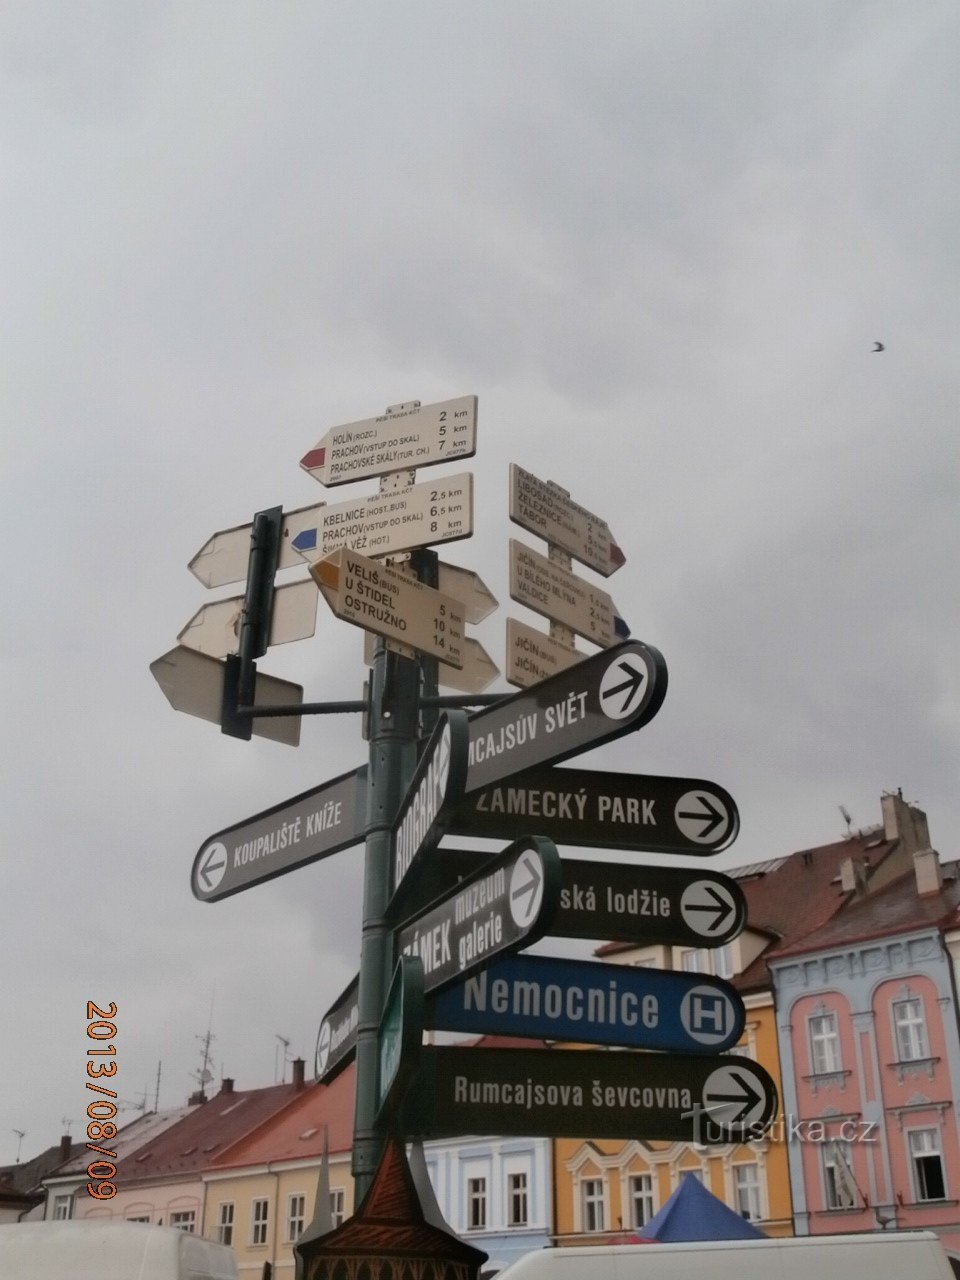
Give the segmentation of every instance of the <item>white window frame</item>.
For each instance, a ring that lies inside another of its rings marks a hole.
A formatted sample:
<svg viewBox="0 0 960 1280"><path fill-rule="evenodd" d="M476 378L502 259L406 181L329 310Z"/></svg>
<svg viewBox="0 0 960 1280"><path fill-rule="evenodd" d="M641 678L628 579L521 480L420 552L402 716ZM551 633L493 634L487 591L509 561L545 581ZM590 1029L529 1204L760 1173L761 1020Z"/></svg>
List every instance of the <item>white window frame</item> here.
<svg viewBox="0 0 960 1280"><path fill-rule="evenodd" d="M303 1231L306 1224L306 1193L288 1193L286 1202L285 1243L296 1243Z"/></svg>
<svg viewBox="0 0 960 1280"><path fill-rule="evenodd" d="M808 1036L810 1052L811 1073L815 1075L833 1074L842 1071L842 1058L837 1015L835 1011L827 1011L810 1015L808 1019Z"/></svg>
<svg viewBox="0 0 960 1280"><path fill-rule="evenodd" d="M53 1201L53 1220L60 1221L70 1220L72 1218L73 1200L72 1194L68 1193L55 1195Z"/></svg>
<svg viewBox="0 0 960 1280"><path fill-rule="evenodd" d="M220 1202L217 1209L216 1236L217 1243L228 1246L232 1245L233 1239L235 1208L234 1201Z"/></svg>
<svg viewBox="0 0 960 1280"><path fill-rule="evenodd" d="M654 1180L651 1172L628 1174L628 1190L631 1220L631 1225L636 1229L640 1229L655 1214L654 1185ZM641 1202L644 1206L644 1210L638 1213L638 1206ZM641 1188L640 1183L646 1184Z"/></svg>
<svg viewBox="0 0 960 1280"><path fill-rule="evenodd" d="M179 1210L171 1211L169 1215L169 1225L182 1231L187 1234L195 1234L196 1224L196 1209L189 1210Z"/></svg>
<svg viewBox="0 0 960 1280"><path fill-rule="evenodd" d="M845 1186L842 1173L835 1153L836 1149L842 1149L842 1144L838 1142L826 1142L821 1149L821 1167L824 1191L824 1207L828 1210L852 1210L858 1207L857 1201ZM849 1145L843 1153L848 1166L852 1169L852 1164L849 1158Z"/></svg>
<svg viewBox="0 0 960 1280"><path fill-rule="evenodd" d="M605 1181L602 1176L582 1178L580 1185L580 1200L582 1229L584 1233L598 1233L606 1230L606 1192Z"/></svg>
<svg viewBox="0 0 960 1280"><path fill-rule="evenodd" d="M265 1197L252 1198L251 1205L249 1242L251 1247L264 1246L268 1243L267 1239L269 1224L269 1199Z"/></svg>
<svg viewBox="0 0 960 1280"><path fill-rule="evenodd" d="M529 1178L526 1170L520 1170L507 1173L507 1227L527 1227L530 1221L529 1206Z"/></svg>
<svg viewBox="0 0 960 1280"><path fill-rule="evenodd" d="M342 1225L345 1215L345 1193L344 1188L335 1188L330 1190L330 1209L332 1224L335 1227Z"/></svg>
<svg viewBox="0 0 960 1280"><path fill-rule="evenodd" d="M709 974L709 964L706 948L686 949L681 956L681 964L683 971L690 973Z"/></svg>
<svg viewBox="0 0 960 1280"><path fill-rule="evenodd" d="M745 1162L733 1165L733 1189L737 1212L747 1220L753 1222L760 1220L762 1216L760 1170L758 1162Z"/></svg>
<svg viewBox="0 0 960 1280"><path fill-rule="evenodd" d="M488 1181L486 1175L476 1175L467 1177L466 1184L466 1230L471 1231L481 1231L487 1229L488 1219Z"/></svg>
<svg viewBox="0 0 960 1280"><path fill-rule="evenodd" d="M892 1001L891 1013L897 1062L908 1062L929 1058L929 1047L924 1007L922 1000L918 995Z"/></svg>
<svg viewBox="0 0 960 1280"><path fill-rule="evenodd" d="M905 1134L908 1157L916 1204L938 1203L948 1198L946 1166L943 1155L942 1135L936 1126L923 1126L925 1127L907 1130ZM931 1197L921 1196L921 1178L917 1162L921 1159L927 1159L934 1156L938 1157L943 1191L942 1196Z"/></svg>

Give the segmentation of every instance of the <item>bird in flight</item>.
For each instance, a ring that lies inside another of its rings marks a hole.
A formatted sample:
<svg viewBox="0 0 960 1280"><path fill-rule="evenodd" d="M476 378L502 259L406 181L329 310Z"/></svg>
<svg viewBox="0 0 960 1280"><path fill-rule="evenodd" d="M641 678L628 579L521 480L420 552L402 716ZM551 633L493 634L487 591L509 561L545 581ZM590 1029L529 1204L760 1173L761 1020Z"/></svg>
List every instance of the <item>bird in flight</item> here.
<svg viewBox="0 0 960 1280"><path fill-rule="evenodd" d="M872 352L876 353L885 350L884 344L878 341L876 341Z"/></svg>

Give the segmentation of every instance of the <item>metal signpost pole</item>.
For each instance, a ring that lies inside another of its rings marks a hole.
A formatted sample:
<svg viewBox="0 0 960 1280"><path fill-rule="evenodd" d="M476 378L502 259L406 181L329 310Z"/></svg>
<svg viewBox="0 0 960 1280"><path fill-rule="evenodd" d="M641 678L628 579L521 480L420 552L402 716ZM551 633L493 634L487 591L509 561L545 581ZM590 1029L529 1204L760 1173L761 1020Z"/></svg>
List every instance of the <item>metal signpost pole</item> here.
<svg viewBox="0 0 960 1280"><path fill-rule="evenodd" d="M393 970L392 933L386 915L390 891L393 823L400 803L416 766L419 664L387 650L384 639L378 642L370 683L369 722L369 766L367 787L366 830L356 1063L356 1094L352 1171L358 1204L369 1186L381 1156L383 1137L376 1124L378 1108L379 1026Z"/></svg>

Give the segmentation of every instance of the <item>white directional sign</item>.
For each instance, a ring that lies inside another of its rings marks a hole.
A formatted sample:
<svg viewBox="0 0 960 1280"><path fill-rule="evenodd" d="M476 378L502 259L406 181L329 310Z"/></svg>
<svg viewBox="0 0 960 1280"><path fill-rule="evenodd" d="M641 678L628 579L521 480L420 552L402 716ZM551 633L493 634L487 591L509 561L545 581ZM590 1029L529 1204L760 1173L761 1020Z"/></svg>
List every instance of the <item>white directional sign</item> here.
<svg viewBox="0 0 960 1280"><path fill-rule="evenodd" d="M617 611L609 594L562 568L518 541L511 539L509 543L510 557L510 598L554 621L558 622L604 648L628 637L629 629Z"/></svg>
<svg viewBox="0 0 960 1280"><path fill-rule="evenodd" d="M251 545L252 521L214 534L189 562L189 570L208 588L215 588L236 582L246 581ZM301 508L285 514L282 518L278 570L302 565L303 559L292 543L304 528L315 528L326 504L320 503Z"/></svg>
<svg viewBox="0 0 960 1280"><path fill-rule="evenodd" d="M415 404L381 416L331 429L300 461L300 466L325 486L334 486L365 478L471 456L476 452L477 396L467 396L425 406Z"/></svg>
<svg viewBox="0 0 960 1280"><path fill-rule="evenodd" d="M177 636L178 640L188 648L219 658L238 652L240 627L244 603L244 597L233 597L204 605L190 620ZM315 632L318 595L314 581L306 579L300 582L286 584L275 588L268 644L272 646L311 637Z"/></svg>
<svg viewBox="0 0 960 1280"><path fill-rule="evenodd" d="M310 573L336 617L458 667L463 667L464 624L460 602L379 562L345 548L341 548L311 565Z"/></svg>
<svg viewBox="0 0 960 1280"><path fill-rule="evenodd" d="M625 563L625 555L614 540L607 523L575 503L558 489L544 482L515 464L510 465L510 519L544 539L605 576L609 576Z"/></svg>
<svg viewBox="0 0 960 1280"><path fill-rule="evenodd" d="M293 548L309 561L319 559L340 547L348 547L372 556L382 556L442 542L457 540L471 536L473 531L473 476L469 473L462 473L429 483L418 484L347 502L327 505L318 511L317 519L301 529L292 542Z"/></svg>
<svg viewBox="0 0 960 1280"><path fill-rule="evenodd" d="M438 685L464 693L477 693L485 691L501 672L481 643L467 636L462 642L463 667L458 669L441 660L438 664ZM374 664L376 637L368 631L364 638L364 663L370 667ZM419 657L419 652L410 646L388 639L386 643L388 649L415 660Z"/></svg>
<svg viewBox="0 0 960 1280"><path fill-rule="evenodd" d="M149 665L151 672L173 708L221 725L224 666L222 661L179 644ZM304 701L302 686L257 672L254 706L298 705ZM301 717L297 716L252 717L252 731L256 735L293 746L299 745Z"/></svg>
<svg viewBox="0 0 960 1280"><path fill-rule="evenodd" d="M475 572L447 562L438 561L438 589L463 602L465 620L469 623L479 623L497 608L499 603L480 576Z"/></svg>
<svg viewBox="0 0 960 1280"><path fill-rule="evenodd" d="M560 644L549 636L512 618L506 618L506 681L523 689L533 685L573 665L584 657L583 653Z"/></svg>

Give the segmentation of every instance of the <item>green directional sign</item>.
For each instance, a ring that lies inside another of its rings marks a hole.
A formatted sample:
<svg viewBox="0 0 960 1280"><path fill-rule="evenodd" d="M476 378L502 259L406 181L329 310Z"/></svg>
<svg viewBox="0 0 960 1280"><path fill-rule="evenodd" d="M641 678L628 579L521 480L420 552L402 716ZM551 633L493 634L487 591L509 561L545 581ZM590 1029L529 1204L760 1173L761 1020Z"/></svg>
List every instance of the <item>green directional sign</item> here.
<svg viewBox="0 0 960 1280"><path fill-rule="evenodd" d="M710 1144L743 1142L760 1138L773 1123L778 1105L775 1084L763 1067L742 1057L585 1050L490 1049L424 1046L416 1080L404 1099L399 1122L406 1136L441 1137L472 1133L555 1137L630 1138Z"/></svg>
<svg viewBox="0 0 960 1280"><path fill-rule="evenodd" d="M418 957L402 956L396 967L379 1028L379 1076L378 1101L382 1116L385 1107L390 1113L417 1068L424 1022L424 976L422 963Z"/></svg>

